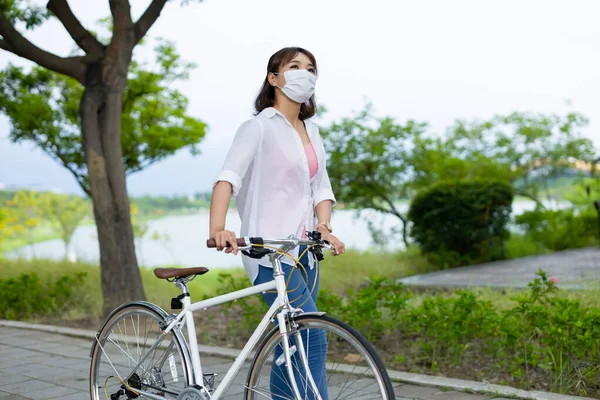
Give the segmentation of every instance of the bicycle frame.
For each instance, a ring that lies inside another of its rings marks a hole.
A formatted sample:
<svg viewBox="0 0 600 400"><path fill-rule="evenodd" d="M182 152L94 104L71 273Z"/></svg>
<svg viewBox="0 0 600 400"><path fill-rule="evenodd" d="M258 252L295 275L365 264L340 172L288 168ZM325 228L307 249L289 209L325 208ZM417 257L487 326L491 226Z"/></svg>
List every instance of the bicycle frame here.
<svg viewBox="0 0 600 400"><path fill-rule="evenodd" d="M229 388L244 363L248 358L260 339L267 330L277 311L281 308L281 312L277 316L280 333L284 338L283 343L286 366L292 389L297 399L301 398L294 376L288 340L287 318L290 313L301 312L301 310L292 309L288 300L285 279L280 260L281 254L269 254L274 271L274 279L268 282L201 301L192 304L186 283L175 282L185 295L182 300L183 310L172 319L164 330L165 335L175 329L182 329L183 325L187 325L189 353L190 352L193 373L190 377L189 386L196 384L202 387L208 395L204 382L193 315L193 311L204 310L222 304L271 290L276 289L278 296L253 333L213 394L209 395L211 400L218 400L223 393ZM317 397L321 399L304 355L302 340L299 336L299 347L301 355L301 361L307 373L308 381ZM137 392L150 398L160 400L165 398L138 389ZM294 245L287 243L281 249L284 253L296 246L297 241ZM164 337L159 337L152 347L158 346ZM144 358L133 368L133 372L143 363Z"/></svg>
<svg viewBox="0 0 600 400"><path fill-rule="evenodd" d="M166 334L177 325L183 322L187 325L188 337L188 344L191 356L193 375L189 384L197 384L204 387L204 383L196 335L195 324L193 318L193 311L202 310L225 303L264 292L264 291L276 289L276 280L274 280L260 285L219 296L209 299L191 304L190 298L186 296L182 301L184 309L169 325L165 330ZM216 399L228 389L241 367L260 338L267 330L270 322L277 309L282 305L278 297L267 312L225 376L215 392L211 398Z"/></svg>

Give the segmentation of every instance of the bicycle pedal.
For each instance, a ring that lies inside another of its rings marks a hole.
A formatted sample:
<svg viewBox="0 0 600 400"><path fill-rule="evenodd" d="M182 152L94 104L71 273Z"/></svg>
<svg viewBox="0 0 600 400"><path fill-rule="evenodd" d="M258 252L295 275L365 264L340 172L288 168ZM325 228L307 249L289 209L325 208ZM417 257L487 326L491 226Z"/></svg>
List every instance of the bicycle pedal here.
<svg viewBox="0 0 600 400"><path fill-rule="evenodd" d="M275 362L277 366L280 366L284 364L285 362L285 355L283 354L279 356ZM290 357L291 357L296 353L297 349L295 345L294 345L290 347Z"/></svg>

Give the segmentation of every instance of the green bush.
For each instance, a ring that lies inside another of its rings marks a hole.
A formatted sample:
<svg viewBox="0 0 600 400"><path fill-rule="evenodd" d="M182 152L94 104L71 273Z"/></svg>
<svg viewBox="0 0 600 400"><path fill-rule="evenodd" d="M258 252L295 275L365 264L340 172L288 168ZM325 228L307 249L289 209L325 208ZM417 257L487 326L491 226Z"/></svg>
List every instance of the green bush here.
<svg viewBox="0 0 600 400"><path fill-rule="evenodd" d="M507 224L510 219L513 191L511 185L503 181L474 181L440 182L414 196L407 216L412 223L411 235L436 266L451 267L481 262L505 259L504 242L509 235Z"/></svg>
<svg viewBox="0 0 600 400"><path fill-rule="evenodd" d="M567 296L561 296L553 281L540 269L535 280L529 283L529 289L511 297L512 307L500 310L492 302L480 299L473 291L457 291L450 294L418 295L395 281L373 278L371 287L362 288L347 298L338 298L330 293L319 300L319 309L355 326L379 348L391 368L420 372L440 372L471 370L470 378L508 384L528 389L540 389L563 393L592 396L600 392L600 308L585 305Z"/></svg>
<svg viewBox="0 0 600 400"><path fill-rule="evenodd" d="M24 273L15 278L0 279L0 319L27 319L44 316L53 316L72 306L77 298L76 290L85 279L86 273L79 273L71 275L65 275L54 281L42 281L37 274Z"/></svg>
<svg viewBox="0 0 600 400"><path fill-rule="evenodd" d="M537 207L535 210L525 212L515 217L515 224L523 229L526 235L539 246L554 251L558 251L573 248L579 248L589 246L597 243L598 227L598 216L595 210L590 209L580 210L573 209L553 210L544 210Z"/></svg>
<svg viewBox="0 0 600 400"><path fill-rule="evenodd" d="M522 233L512 232L505 244L506 259L512 259L530 256L534 255L547 254L552 251L548 249L542 244L533 240L530 236Z"/></svg>

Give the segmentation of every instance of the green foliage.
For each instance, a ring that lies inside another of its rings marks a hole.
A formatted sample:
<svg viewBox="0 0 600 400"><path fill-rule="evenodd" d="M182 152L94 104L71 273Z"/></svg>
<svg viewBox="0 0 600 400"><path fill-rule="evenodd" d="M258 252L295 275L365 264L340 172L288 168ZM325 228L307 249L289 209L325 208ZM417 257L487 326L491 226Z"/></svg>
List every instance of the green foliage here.
<svg viewBox="0 0 600 400"><path fill-rule="evenodd" d="M586 178L581 178L572 185L571 189L564 194L564 198L573 204L573 206L587 208L595 201L600 199L600 179Z"/></svg>
<svg viewBox="0 0 600 400"><path fill-rule="evenodd" d="M600 388L600 313L598 292L582 295L577 298L558 290L554 280L540 270L527 291L512 291L505 302L499 302L500 294L490 290L486 292L462 290L432 294L420 294L393 280L372 275L368 284L348 291L344 297L322 287L316 303L319 309L354 326L374 344L390 368L422 373L466 374L469 378L507 384L527 389L549 390L560 393L593 396ZM263 301L257 297L229 304L222 315L227 324L227 332L236 337L248 337L267 308ZM217 293L224 293L249 287L247 277L224 274L219 279L221 286Z"/></svg>
<svg viewBox="0 0 600 400"><path fill-rule="evenodd" d="M0 10L11 24L23 23L27 29L30 29L41 24L49 15L47 8L40 5L33 5L31 1L27 0L0 0Z"/></svg>
<svg viewBox="0 0 600 400"><path fill-rule="evenodd" d="M532 239L530 236L516 232L511 232L509 239L505 243L505 251L507 259L513 259L517 258L550 253L551 251Z"/></svg>
<svg viewBox="0 0 600 400"><path fill-rule="evenodd" d="M514 112L508 115L498 115L486 121L456 121L444 135L436 135L429 131L426 123L409 120L402 125L391 118L377 118L373 116L371 104L367 104L361 112L321 128L328 157L328 170L334 191L341 205L358 210L370 209L396 216L401 221L389 232L382 232L377 223L372 221L368 225L377 243L383 243L402 231L404 241L408 246L407 229L407 216L400 210L399 203L431 185L444 181L473 180L489 180L509 182L514 187L515 193L529 198L540 204L543 191L549 197L557 194L550 191L550 182L566 173L578 161L594 160L595 152L592 141L582 136L581 129L587 125L587 119L580 114L550 115ZM462 263L457 252L450 253L443 257L455 257L454 263Z"/></svg>
<svg viewBox="0 0 600 400"><path fill-rule="evenodd" d="M355 285L343 295L327 290L329 283L323 282L317 301L319 309L356 327L372 342L391 369L422 373L441 373L448 376L507 384L525 389L550 390L560 393L594 397L600 388L600 290L560 291L553 280L540 270L527 290L507 290L507 295L491 289L479 289L429 293L414 291L392 279L372 275L365 285ZM38 260L32 262L0 260L3 278L0 282L0 310L5 310L10 298L10 312L23 318L54 319L90 318L100 316L101 302L98 266ZM267 309L260 295L234 302L216 315L209 332L199 329L204 336L217 331L221 338L203 337L208 341L232 344L235 337L247 338L260 316ZM251 286L244 269L237 269L220 273L212 271L189 283L194 300ZM140 269L149 299L169 311L170 298L179 293L173 285L155 278L150 269ZM29 297L24 302L15 298L26 286ZM33 309L44 310L45 304L56 304L44 314ZM0 318L7 318L4 313L0 312ZM338 268L337 277L343 276Z"/></svg>
<svg viewBox="0 0 600 400"><path fill-rule="evenodd" d="M392 279L398 279L404 277L437 270L421 253L417 246L411 246L405 251L395 253L378 251L368 251L362 252L347 249L343 257L332 257L325 253L325 258L320 264L321 287L326 288L338 295L346 295L348 288L355 288L369 283L369 277L375 275Z"/></svg>
<svg viewBox="0 0 600 400"><path fill-rule="evenodd" d="M24 246L48 240L61 239L65 244L66 252L77 227L83 223L91 223L86 217L91 216L91 206L89 200L76 195L65 195L48 192L0 190L0 250L5 252ZM208 208L210 204L210 193L198 193L192 197L184 196L160 196L156 197L144 196L131 199L131 209L132 223L135 237L140 238L148 232L148 220L162 217L166 215L189 213L200 208ZM31 209L26 215L33 216L27 221L21 221L16 217L25 208ZM19 207L15 209L17 203Z"/></svg>
<svg viewBox="0 0 600 400"><path fill-rule="evenodd" d="M352 297L342 300L328 293L325 302L319 302L320 309L359 326L361 331L394 359L396 364L417 371L428 370L437 371L462 366L481 368L481 379L488 380L496 375L510 376L508 383L526 388L547 387L556 392L590 396L600 388L599 359L600 346L599 309L559 295L558 290L553 280L540 270L536 279L529 284L529 290L513 297L514 305L502 311L489 301L481 299L471 291L458 291L450 295L423 296L417 301L414 293L392 281L374 279L372 287L362 288ZM361 320L357 308L366 313Z"/></svg>
<svg viewBox="0 0 600 400"><path fill-rule="evenodd" d="M513 195L511 186L505 182L477 181L440 182L423 191L413 198L408 215L413 224L411 235L421 247L424 253L431 255L434 263L449 267L504 258L503 249L503 242L508 237L507 224L510 218Z"/></svg>
<svg viewBox="0 0 600 400"><path fill-rule="evenodd" d="M182 195L162 196L142 196L131 198L131 202L135 203L140 215L144 215L155 214L159 209L165 213L180 212L190 209L209 208L210 204L211 193L198 193L191 197Z"/></svg>
<svg viewBox="0 0 600 400"><path fill-rule="evenodd" d="M6 221L7 219L7 211L4 207L0 207L0 250L2 250L2 246L3 242L9 234L9 232Z"/></svg>
<svg viewBox="0 0 600 400"><path fill-rule="evenodd" d="M580 395L597 392L600 387L600 379L598 357L600 353L600 331L598 323L600 319L600 310L595 307L583 307L578 301L566 298L558 298L551 295L558 290L553 280L540 270L536 279L529 283L530 291L515 297L517 306L503 314L504 330L501 340L508 351L516 355L514 359L505 360L504 364L522 378L524 383L531 382L536 372L545 371L550 375L550 388L554 391L565 393L573 392Z"/></svg>
<svg viewBox="0 0 600 400"><path fill-rule="evenodd" d="M396 203L407 196L407 185L410 180L409 174L411 166L408 161L413 150L411 143L423 136L426 124L410 121L403 125L396 123L392 118L376 118L372 115L370 104L365 109L351 118L346 118L320 129L328 157L328 171L336 197L346 206L358 209L372 209L385 213L389 213L404 221L405 217L398 209Z"/></svg>
<svg viewBox="0 0 600 400"><path fill-rule="evenodd" d="M515 217L515 223L524 230L525 234L529 238L541 248L557 251L574 248L586 247L597 243L597 237L600 233L599 230L599 217L596 211L589 207L585 209L578 210L574 209L552 210L546 210L538 208L532 211L527 211Z"/></svg>
<svg viewBox="0 0 600 400"><path fill-rule="evenodd" d="M75 295L76 287L83 282L86 273L80 273L73 275L63 275L52 281L43 280L36 274L25 273L15 278L0 279L0 315L1 319L28 319L43 316L56 316L66 308L72 307L77 299Z"/></svg>
<svg viewBox="0 0 600 400"><path fill-rule="evenodd" d="M0 271L2 271L2 279L18 280L21 275L38 276L43 291L54 284L61 276L82 276L81 280L71 287L74 301L72 301L60 312L21 318L22 319L37 318L58 318L58 320L65 320L81 318L93 318L100 317L102 309L102 297L100 283L100 269L98 265L79 262L75 263L67 261L53 261L41 259L27 260L12 260L0 258ZM166 310L170 310L170 299L181 293L174 285L155 277L151 268L140 268L141 275L145 290L148 294L148 301L158 304ZM211 270L208 274L204 275L189 283L189 287L194 299L199 299L205 296L214 296L220 284L218 280L219 274ZM247 279L243 268L219 269L222 273L231 275L236 279ZM0 292L0 302L3 297L3 292Z"/></svg>
<svg viewBox="0 0 600 400"><path fill-rule="evenodd" d="M65 246L65 256L67 258L69 246L75 231L85 217L90 214L90 205L87 200L78 196L56 194L52 193L48 193L43 196L46 197L44 204L44 213L47 219L50 220L54 228L60 236Z"/></svg>
<svg viewBox="0 0 600 400"><path fill-rule="evenodd" d="M254 296L240 299L234 302L227 303L222 306L224 316L236 316L229 320L229 328L232 336L243 335L254 330L262 318L269 308L261 297ZM216 291L217 295L226 294L252 286L247 277L235 276L230 273L219 273L217 278L219 286Z"/></svg>
<svg viewBox="0 0 600 400"><path fill-rule="evenodd" d="M17 191L10 200L4 202L2 206L3 230L2 236L6 236L18 234L24 237L31 244L34 240L32 233L40 224L42 220L43 210L43 200L39 193L28 191Z"/></svg>
<svg viewBox="0 0 600 400"><path fill-rule="evenodd" d="M572 166L575 160L588 161L593 159L595 155L593 143L590 139L584 137L581 131L588 123L587 118L577 113L569 113L565 115L524 113L515 112L506 116L498 115L487 121L458 121L450 128L446 144L451 154L467 160L484 157L504 166L509 175L509 180L515 184L516 193L524 195L538 201L540 197L540 193L545 187L549 178L554 177Z"/></svg>
<svg viewBox="0 0 600 400"><path fill-rule="evenodd" d="M321 130L329 157L328 170L336 196L350 207L382 209L389 206L388 202L398 201L406 196L406 191L402 183L409 180L405 177L410 166L405 161L411 152L410 140L421 136L426 128L426 124L410 121L403 125L397 124L390 118L375 118L371 113L371 107L367 106L364 110L352 118L345 118Z"/></svg>
<svg viewBox="0 0 600 400"><path fill-rule="evenodd" d="M121 142L126 173L133 173L141 170L155 162L161 160L183 148L188 148L194 153L198 152L197 146L205 134L205 124L187 114L188 100L175 87L174 83L188 79L193 64L182 61L171 42L159 41L154 50L157 58L152 69L149 64L132 61L128 74L128 83L124 98L122 120ZM5 70L0 72L0 111L10 119L12 127L10 137L14 142L31 141L59 163L71 171L85 191L89 193L89 185L80 129L79 104L84 88L74 79L37 66L28 70L10 64Z"/></svg>
<svg viewBox="0 0 600 400"><path fill-rule="evenodd" d="M139 218L138 213L139 215L137 204L134 203L130 203L130 212L132 220L132 225L134 237L137 239L140 239L144 237L148 231L149 227L147 221L143 219Z"/></svg>

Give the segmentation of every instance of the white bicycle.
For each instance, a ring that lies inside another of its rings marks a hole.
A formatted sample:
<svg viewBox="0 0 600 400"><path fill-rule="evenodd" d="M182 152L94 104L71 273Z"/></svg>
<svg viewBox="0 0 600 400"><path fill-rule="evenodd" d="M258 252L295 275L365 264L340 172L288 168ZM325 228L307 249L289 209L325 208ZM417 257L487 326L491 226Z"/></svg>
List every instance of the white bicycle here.
<svg viewBox="0 0 600 400"><path fill-rule="evenodd" d="M97 333L91 349L90 390L92 400L108 399L112 400L142 398L146 399L211 400L222 399L242 369L248 369L242 399L375 399L394 400L395 396L391 381L384 366L376 352L363 336L350 326L322 313L305 313L291 306L280 259L296 246L305 245L319 261L323 259L321 248L331 248L330 244L320 239L319 232L312 232L306 240L295 238L269 240L260 238L237 239L240 249L250 256L261 257L267 254L273 266L274 279L269 282L193 303L187 287L187 282L207 272L207 268L160 268L153 270L156 276L174 283L183 293L172 300L172 308L183 310L177 314L172 314L149 302L133 302L121 305L109 315ZM204 370L199 351L193 312L271 290L276 290L277 297L219 384L215 383L215 374ZM318 352L317 357L326 358L319 371L308 363L316 355L309 350ZM325 339L316 350L309 340L323 334ZM208 240L208 247L216 247L214 240ZM275 327L268 332L270 323L275 323ZM250 358L257 343L258 348Z"/></svg>

